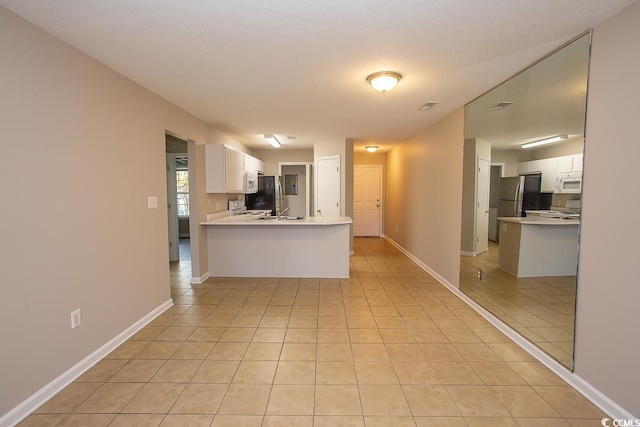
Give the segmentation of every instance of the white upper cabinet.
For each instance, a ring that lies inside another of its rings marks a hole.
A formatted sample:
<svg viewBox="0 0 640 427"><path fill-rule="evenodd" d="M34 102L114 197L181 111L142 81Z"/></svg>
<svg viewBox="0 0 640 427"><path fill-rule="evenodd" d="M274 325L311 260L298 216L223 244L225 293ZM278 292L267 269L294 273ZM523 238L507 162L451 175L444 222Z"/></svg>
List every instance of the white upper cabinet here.
<svg viewBox="0 0 640 427"><path fill-rule="evenodd" d="M580 155L576 155L560 157L558 159L558 175L581 173L582 171L583 157L580 153Z"/></svg>
<svg viewBox="0 0 640 427"><path fill-rule="evenodd" d="M244 158L245 154L224 145L207 144L205 148L206 162L206 193L244 193Z"/></svg>
<svg viewBox="0 0 640 427"><path fill-rule="evenodd" d="M541 165L539 160L533 160L535 161L520 162L518 165L518 174L521 175L530 173L541 172Z"/></svg>
<svg viewBox="0 0 640 427"><path fill-rule="evenodd" d="M578 173L582 173L582 165L583 157L581 153L577 155L567 156L551 158L522 162L518 164L518 174L521 175L531 173L542 173L541 192L552 192L557 191L556 185L556 181L559 176Z"/></svg>
<svg viewBox="0 0 640 427"><path fill-rule="evenodd" d="M556 180L558 173L558 158L540 159L540 170L542 174L541 188L541 192L549 193L556 191Z"/></svg>

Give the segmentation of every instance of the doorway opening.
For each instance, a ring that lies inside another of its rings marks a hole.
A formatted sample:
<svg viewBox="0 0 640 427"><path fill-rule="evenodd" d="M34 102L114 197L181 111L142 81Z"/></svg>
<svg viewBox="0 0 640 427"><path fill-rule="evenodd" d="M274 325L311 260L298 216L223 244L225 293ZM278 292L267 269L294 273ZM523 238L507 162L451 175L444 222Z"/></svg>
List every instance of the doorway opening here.
<svg viewBox="0 0 640 427"><path fill-rule="evenodd" d="M313 216L313 207L312 202L313 198L312 175L312 163L308 162L279 162L279 175L283 181L283 208L288 208L288 215L307 217Z"/></svg>
<svg viewBox="0 0 640 427"><path fill-rule="evenodd" d="M172 284L190 278L192 269L191 262L190 219L191 214L190 203L189 168L189 160L187 152L187 142L172 135L166 133L166 160L167 182L168 245L171 279Z"/></svg>

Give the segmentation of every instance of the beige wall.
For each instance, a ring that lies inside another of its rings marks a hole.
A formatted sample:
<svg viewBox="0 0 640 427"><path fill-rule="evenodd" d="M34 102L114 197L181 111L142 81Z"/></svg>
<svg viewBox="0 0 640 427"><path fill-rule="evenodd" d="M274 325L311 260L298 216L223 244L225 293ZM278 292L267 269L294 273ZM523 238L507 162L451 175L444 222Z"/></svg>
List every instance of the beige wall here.
<svg viewBox="0 0 640 427"><path fill-rule="evenodd" d="M509 177L518 176L518 163L530 160L529 153L523 150L492 150L491 155L492 163L504 163L503 174L504 177Z"/></svg>
<svg viewBox="0 0 640 427"><path fill-rule="evenodd" d="M640 55L638 44L640 37L640 3L636 3L594 29L586 132L581 240L578 281L577 316L575 350L575 372L635 416L640 418L640 369L638 363L640 352L640 317L637 312L640 296L637 265L640 229L633 219L636 212L640 211L640 197L631 195L629 187L619 183L637 183L640 148L638 141L638 114ZM624 217L618 217L612 213L624 212ZM620 211L612 211L611 207L620 207Z"/></svg>
<svg viewBox="0 0 640 427"><path fill-rule="evenodd" d="M584 143L582 138L576 138L560 144L556 144L545 147L534 149L530 154L530 160L536 160L549 158L566 156L579 154L583 154L583 149Z"/></svg>
<svg viewBox="0 0 640 427"><path fill-rule="evenodd" d="M0 169L4 202L0 214L2 230L0 335L2 339L0 374L0 414L4 414L170 298L166 208L147 209L147 196L157 196L159 207L166 206L165 131L201 142L207 138L207 129L203 123L141 87L0 7L0 41L0 63L0 110L3 138L0 148L3 165ZM70 330L70 311L82 309L82 326Z"/></svg>
<svg viewBox="0 0 640 427"><path fill-rule="evenodd" d="M359 165L380 165L384 166L386 162L386 153L382 153L378 152L374 153L362 152L354 152L354 164Z"/></svg>
<svg viewBox="0 0 640 427"><path fill-rule="evenodd" d="M267 149L263 150L253 150L253 156L263 161L265 169L264 172L265 175L278 175L279 171L278 166L280 162L309 162L313 163L314 159L313 154L313 149Z"/></svg>
<svg viewBox="0 0 640 427"><path fill-rule="evenodd" d="M463 138L463 107L454 113L412 138L388 152L386 162L387 170L385 174L386 186L385 234L415 256L422 262L454 286L458 286L459 280L460 231L461 217Z"/></svg>

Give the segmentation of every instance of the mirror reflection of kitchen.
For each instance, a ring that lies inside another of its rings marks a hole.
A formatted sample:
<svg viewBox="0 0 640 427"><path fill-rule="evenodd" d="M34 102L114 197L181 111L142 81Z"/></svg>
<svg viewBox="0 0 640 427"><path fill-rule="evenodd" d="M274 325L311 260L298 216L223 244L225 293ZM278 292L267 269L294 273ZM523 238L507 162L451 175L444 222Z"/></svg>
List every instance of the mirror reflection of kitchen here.
<svg viewBox="0 0 640 427"><path fill-rule="evenodd" d="M460 290L491 313L569 369L573 368L574 327L581 204L581 189L590 34L586 34L465 106L465 139L464 148Z"/></svg>

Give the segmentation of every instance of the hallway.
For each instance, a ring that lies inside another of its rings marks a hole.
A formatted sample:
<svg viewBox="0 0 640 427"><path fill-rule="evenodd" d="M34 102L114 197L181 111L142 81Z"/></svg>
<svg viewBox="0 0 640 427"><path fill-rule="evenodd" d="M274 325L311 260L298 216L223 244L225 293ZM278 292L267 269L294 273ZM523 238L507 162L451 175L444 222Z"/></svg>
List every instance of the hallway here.
<svg viewBox="0 0 640 427"><path fill-rule="evenodd" d="M27 418L21 426L64 425L224 426L358 427L405 426L598 426L604 414L533 358L527 354L385 240L377 238L355 238L350 279L214 278L201 285L190 285L182 269L172 270L173 306Z"/></svg>

